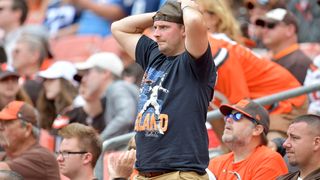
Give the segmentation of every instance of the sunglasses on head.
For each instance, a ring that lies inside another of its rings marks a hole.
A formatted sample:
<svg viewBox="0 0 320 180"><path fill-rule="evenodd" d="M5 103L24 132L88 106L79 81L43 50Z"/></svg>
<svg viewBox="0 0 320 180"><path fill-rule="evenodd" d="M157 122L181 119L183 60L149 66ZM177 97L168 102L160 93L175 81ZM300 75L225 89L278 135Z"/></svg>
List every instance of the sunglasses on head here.
<svg viewBox="0 0 320 180"><path fill-rule="evenodd" d="M255 25L258 26L263 27L261 28L266 28L271 29L275 28L278 23L276 22L268 22L258 19L257 21L256 19Z"/></svg>
<svg viewBox="0 0 320 180"><path fill-rule="evenodd" d="M253 118L247 116L239 112L235 112L235 113L232 114L232 113L229 114L224 117L224 121L226 122L228 118L232 118L233 120L237 122L239 121L244 117L245 117L250 120L255 124L258 124L257 120L256 120Z"/></svg>

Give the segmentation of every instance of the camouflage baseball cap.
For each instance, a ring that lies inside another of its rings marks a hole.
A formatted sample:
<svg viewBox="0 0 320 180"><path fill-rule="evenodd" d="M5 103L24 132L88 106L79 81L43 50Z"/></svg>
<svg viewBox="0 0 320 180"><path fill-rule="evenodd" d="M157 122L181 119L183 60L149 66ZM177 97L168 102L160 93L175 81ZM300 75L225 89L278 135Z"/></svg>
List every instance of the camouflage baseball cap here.
<svg viewBox="0 0 320 180"><path fill-rule="evenodd" d="M165 21L172 22L180 24L183 24L183 14L181 8L181 4L175 0L167 0L165 4L156 12L155 16L153 16L153 21Z"/></svg>

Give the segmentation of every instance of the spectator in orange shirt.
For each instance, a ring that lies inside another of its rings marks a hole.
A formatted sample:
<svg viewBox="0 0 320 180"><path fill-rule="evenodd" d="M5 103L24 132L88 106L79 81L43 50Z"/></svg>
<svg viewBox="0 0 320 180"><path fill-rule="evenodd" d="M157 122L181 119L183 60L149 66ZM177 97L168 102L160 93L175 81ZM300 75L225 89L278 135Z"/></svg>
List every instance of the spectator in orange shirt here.
<svg viewBox="0 0 320 180"><path fill-rule="evenodd" d="M281 155L266 147L267 142L266 135L269 129L269 119L268 112L260 105L250 100L241 100L235 105L224 105L220 106L220 111L225 117L226 124L222 138L223 142L232 150L232 152L215 158L210 161L209 168L214 174L217 179L229 180L240 179L248 180L251 179L257 180L274 179L278 176L287 173L287 167Z"/></svg>
<svg viewBox="0 0 320 180"><path fill-rule="evenodd" d="M216 91L223 93L230 103L233 104L244 98L254 99L273 94L301 86L294 76L284 68L273 62L263 59L255 54L249 49L241 45L237 40L240 36L239 27L228 6L222 0L197 0L203 12L210 33L209 40L216 65L218 68L218 76L217 83L215 87ZM306 112L306 100L306 96L300 96L288 99L272 104L268 109L271 114L270 119L270 133L268 135L268 139L285 136L285 133L289 125L291 119L298 114L302 114ZM217 133L219 138L222 135L224 122L221 120L212 121L213 128ZM217 108L221 104L216 98L212 102Z"/></svg>

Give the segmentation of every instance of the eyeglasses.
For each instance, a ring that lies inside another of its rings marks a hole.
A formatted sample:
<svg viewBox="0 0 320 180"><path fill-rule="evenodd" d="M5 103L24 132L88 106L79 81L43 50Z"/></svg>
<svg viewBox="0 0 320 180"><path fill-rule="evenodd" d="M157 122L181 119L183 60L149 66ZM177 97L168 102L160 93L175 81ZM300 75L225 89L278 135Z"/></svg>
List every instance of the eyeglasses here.
<svg viewBox="0 0 320 180"><path fill-rule="evenodd" d="M276 22L268 22L258 19L257 21L256 19L255 25L259 26L263 28L265 28L272 29L276 27L277 24L278 26L278 23Z"/></svg>
<svg viewBox="0 0 320 180"><path fill-rule="evenodd" d="M89 153L87 151L83 151L73 152L68 151L64 151L62 152L56 152L56 154L57 158L60 154L63 158L64 159L65 159L69 157L69 155L80 154L84 154Z"/></svg>
<svg viewBox="0 0 320 180"><path fill-rule="evenodd" d="M259 124L256 119L247 116L239 112L235 112L237 113L233 113L233 114L231 113L227 115L224 117L224 121L226 122L228 118L232 118L233 120L237 122L239 121L244 117L245 117L250 120L255 124Z"/></svg>

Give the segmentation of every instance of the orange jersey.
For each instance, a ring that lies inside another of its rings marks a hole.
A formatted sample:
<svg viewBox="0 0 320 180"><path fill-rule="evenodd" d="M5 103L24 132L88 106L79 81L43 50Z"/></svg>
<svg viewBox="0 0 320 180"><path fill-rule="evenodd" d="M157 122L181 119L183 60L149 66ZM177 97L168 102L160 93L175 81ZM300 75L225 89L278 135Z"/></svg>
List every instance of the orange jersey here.
<svg viewBox="0 0 320 180"><path fill-rule="evenodd" d="M277 64L269 60L263 59L255 54L249 49L231 40L225 35L217 34L219 35L210 35L209 40L214 59L215 62L218 68L218 78L215 89L223 93L232 104L244 98L248 98L254 99L273 94L301 86L298 81L289 71ZM295 97L281 101L275 111L277 113L287 113L291 111L293 106L302 106L306 100L306 95ZM226 51L225 56L221 55L221 51Z"/></svg>
<svg viewBox="0 0 320 180"><path fill-rule="evenodd" d="M250 156L243 160L239 162L234 163L234 156L233 152L211 159L208 169L215 175L217 179L230 180L235 180L240 178L244 180L258 180L275 179L279 176L287 173L288 171L287 167L283 159L280 154L272 150L265 146L258 146L255 150Z"/></svg>

